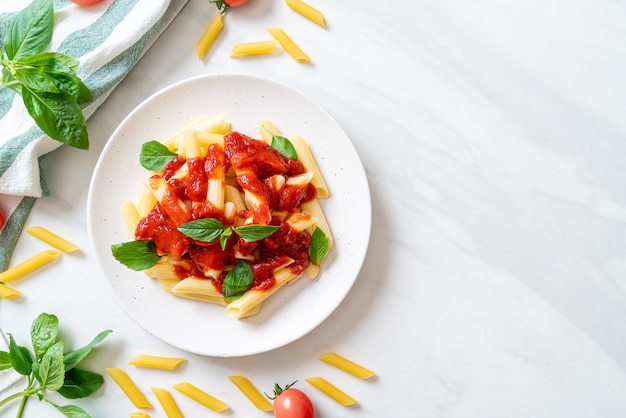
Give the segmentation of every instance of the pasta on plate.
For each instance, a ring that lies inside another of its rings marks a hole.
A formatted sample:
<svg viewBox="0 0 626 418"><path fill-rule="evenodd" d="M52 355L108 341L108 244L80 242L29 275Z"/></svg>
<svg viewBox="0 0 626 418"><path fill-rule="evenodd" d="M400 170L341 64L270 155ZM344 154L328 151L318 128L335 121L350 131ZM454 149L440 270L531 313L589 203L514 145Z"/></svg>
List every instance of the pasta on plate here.
<svg viewBox="0 0 626 418"><path fill-rule="evenodd" d="M329 198L329 191L307 143L301 136L283 137L271 121L265 119L259 123L259 140L231 130L225 114L212 118L201 116L193 119L174 133L158 141L149 141L143 145L140 160L150 173L136 202L126 202L122 208L122 215L134 241L112 245L111 250L116 259L130 268L144 272L159 283L165 291L176 296L224 305L227 316L242 318L258 313L264 300L283 286L296 280L305 273L311 278L316 278L322 260L332 245L332 235L318 198Z"/></svg>

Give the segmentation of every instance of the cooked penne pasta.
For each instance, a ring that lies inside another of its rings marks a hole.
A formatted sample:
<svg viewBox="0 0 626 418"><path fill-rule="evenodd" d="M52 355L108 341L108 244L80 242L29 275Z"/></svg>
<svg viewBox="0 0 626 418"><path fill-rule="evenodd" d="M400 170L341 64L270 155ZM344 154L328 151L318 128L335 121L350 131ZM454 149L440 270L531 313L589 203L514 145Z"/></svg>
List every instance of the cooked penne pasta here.
<svg viewBox="0 0 626 418"><path fill-rule="evenodd" d="M148 187L144 184L138 197L137 202L135 206L138 213L140 219L146 217L154 207L158 201L156 199ZM132 234L134 237L134 229ZM125 222L128 224L128 221Z"/></svg>
<svg viewBox="0 0 626 418"><path fill-rule="evenodd" d="M316 226L322 230L326 236L328 242L329 250L333 244L333 238L331 230L329 225L327 221L318 199L314 199L307 202L302 202L302 210L308 213L316 219Z"/></svg>
<svg viewBox="0 0 626 418"><path fill-rule="evenodd" d="M353 398L329 382L325 379L321 377L313 377L306 379L306 381L338 403L344 406L350 406L359 403Z"/></svg>
<svg viewBox="0 0 626 418"><path fill-rule="evenodd" d="M136 207L133 203L129 201L125 201L122 206L122 216L125 222L127 228L131 236L134 237L134 233L140 218L139 212Z"/></svg>
<svg viewBox="0 0 626 418"><path fill-rule="evenodd" d="M278 28L267 28L268 32L276 39L289 55L297 61L303 63L310 62L310 57L305 53L300 48L282 29Z"/></svg>
<svg viewBox="0 0 626 418"><path fill-rule="evenodd" d="M320 360L324 362L340 369L360 379L367 379L372 377L376 374L374 372L352 361L333 352L329 352L319 357Z"/></svg>
<svg viewBox="0 0 626 418"><path fill-rule="evenodd" d="M257 409L268 412L273 410L273 406L269 402L252 384L246 377L242 376L228 376L229 380L252 402Z"/></svg>
<svg viewBox="0 0 626 418"><path fill-rule="evenodd" d="M271 145L273 135L280 135L280 132L273 123L273 122L267 119L263 119L259 125L259 132L261 136L261 139L269 145Z"/></svg>
<svg viewBox="0 0 626 418"><path fill-rule="evenodd" d="M205 278L188 277L182 280L179 280L177 284L170 289L172 294L193 299L224 305L226 305L223 295L216 289L212 281Z"/></svg>
<svg viewBox="0 0 626 418"><path fill-rule="evenodd" d="M20 292L2 283L0 283L0 298L7 299L11 299L19 297L23 294Z"/></svg>
<svg viewBox="0 0 626 418"><path fill-rule="evenodd" d="M157 398L168 418L183 418L183 416L170 393L165 389L156 387L152 387L153 392Z"/></svg>
<svg viewBox="0 0 626 418"><path fill-rule="evenodd" d="M7 283L23 276L35 270L61 256L60 252L53 250L45 250L12 267L1 273L0 274L0 282Z"/></svg>
<svg viewBox="0 0 626 418"><path fill-rule="evenodd" d="M224 26L224 22L221 13L217 13L217 15L213 18L208 26L198 41L196 47L197 55L199 59L203 59L213 42Z"/></svg>
<svg viewBox="0 0 626 418"><path fill-rule="evenodd" d="M36 227L27 228L26 231L35 237L45 242L63 252L70 253L79 250L79 247L72 243L44 228L40 226L34 226Z"/></svg>
<svg viewBox="0 0 626 418"><path fill-rule="evenodd" d="M136 408L143 409L152 409L152 405L142 393L135 384L125 372L118 368L105 368L106 371L126 395Z"/></svg>
<svg viewBox="0 0 626 418"><path fill-rule="evenodd" d="M290 140L296 151L299 159L307 170L314 175L311 181L316 187L317 191L317 196L320 198L327 198L330 196L328 187L316 163L309 146L305 139L299 135L293 135Z"/></svg>
<svg viewBox="0 0 626 418"><path fill-rule="evenodd" d="M153 368L167 370L173 370L177 369L181 365L182 365L185 359L176 357L164 357L160 356L146 355L142 354L135 357L127 363L138 367Z"/></svg>
<svg viewBox="0 0 626 418"><path fill-rule="evenodd" d="M303 16L323 27L326 27L324 16L322 12L301 0L286 0L286 3L289 7Z"/></svg>
<svg viewBox="0 0 626 418"><path fill-rule="evenodd" d="M272 40L262 41L255 42L241 43L234 45L229 56L233 57L248 56L253 55L268 54L275 50L278 41Z"/></svg>
<svg viewBox="0 0 626 418"><path fill-rule="evenodd" d="M173 388L199 403L212 410L216 412L222 412L229 409L229 406L223 402L189 383L184 381L173 385Z"/></svg>

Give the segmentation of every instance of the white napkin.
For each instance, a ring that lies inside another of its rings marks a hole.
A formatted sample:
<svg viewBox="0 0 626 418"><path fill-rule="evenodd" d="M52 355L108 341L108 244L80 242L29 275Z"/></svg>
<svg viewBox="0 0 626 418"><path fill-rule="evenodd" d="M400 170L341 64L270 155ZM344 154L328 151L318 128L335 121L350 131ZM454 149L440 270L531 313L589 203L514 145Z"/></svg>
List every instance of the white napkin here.
<svg viewBox="0 0 626 418"><path fill-rule="evenodd" d="M185 5L188 0L107 0L92 6L78 6L66 0L55 0L55 25L50 50L62 52L79 60L80 64L78 74L93 93L95 99L83 110L87 118L92 115ZM60 143L49 138L36 126L24 107L21 97L8 89L1 89L0 94L0 210L4 213L6 224L0 231L0 272L7 268L16 242L36 198L50 194L40 171L39 161L43 156L59 147ZM27 6L31 0L0 0L0 37L4 36L5 26L15 13Z"/></svg>

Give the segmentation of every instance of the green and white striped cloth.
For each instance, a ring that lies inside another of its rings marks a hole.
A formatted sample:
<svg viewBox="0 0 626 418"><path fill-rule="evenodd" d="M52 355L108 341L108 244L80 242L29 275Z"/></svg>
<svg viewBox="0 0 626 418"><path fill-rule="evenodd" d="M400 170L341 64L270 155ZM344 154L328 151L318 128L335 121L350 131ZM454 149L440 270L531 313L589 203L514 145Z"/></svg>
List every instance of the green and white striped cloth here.
<svg viewBox="0 0 626 418"><path fill-rule="evenodd" d="M184 6L187 0L106 0L93 6L78 6L66 0L54 0L55 22L51 50L62 52L79 60L80 64L78 74L93 93L95 99L84 110L85 117L89 118L103 102ZM5 217L5 226L0 231L0 272L8 267L13 250L36 198L48 195L49 191L40 170L39 161L47 154L59 147L60 143L49 138L36 126L28 114L20 97L8 89L1 89L0 94L0 209ZM0 0L0 39L4 39L7 24L14 15L29 4L31 0Z"/></svg>

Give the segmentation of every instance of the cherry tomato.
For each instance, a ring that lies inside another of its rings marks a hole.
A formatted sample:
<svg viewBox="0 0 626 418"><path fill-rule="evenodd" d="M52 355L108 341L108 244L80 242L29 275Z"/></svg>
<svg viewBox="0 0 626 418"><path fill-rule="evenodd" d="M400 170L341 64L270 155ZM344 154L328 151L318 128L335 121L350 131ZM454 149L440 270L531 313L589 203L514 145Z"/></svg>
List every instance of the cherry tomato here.
<svg viewBox="0 0 626 418"><path fill-rule="evenodd" d="M278 384L275 384L274 393L275 396L269 398L274 400L274 414L275 418L316 418L315 408L306 394L298 389L292 388L292 387L295 382L282 389Z"/></svg>
<svg viewBox="0 0 626 418"><path fill-rule="evenodd" d="M2 211L0 211L0 230L3 227L4 223L4 217Z"/></svg>
<svg viewBox="0 0 626 418"><path fill-rule="evenodd" d="M76 4L81 5L90 5L98 3L104 0L69 0Z"/></svg>
<svg viewBox="0 0 626 418"><path fill-rule="evenodd" d="M241 6L248 2L248 0L208 0L212 3L214 3L217 7L220 13L224 13L225 11L231 7L236 7Z"/></svg>
<svg viewBox="0 0 626 418"><path fill-rule="evenodd" d="M225 0L223 1L231 7L237 7L242 5L248 2L248 0Z"/></svg>

